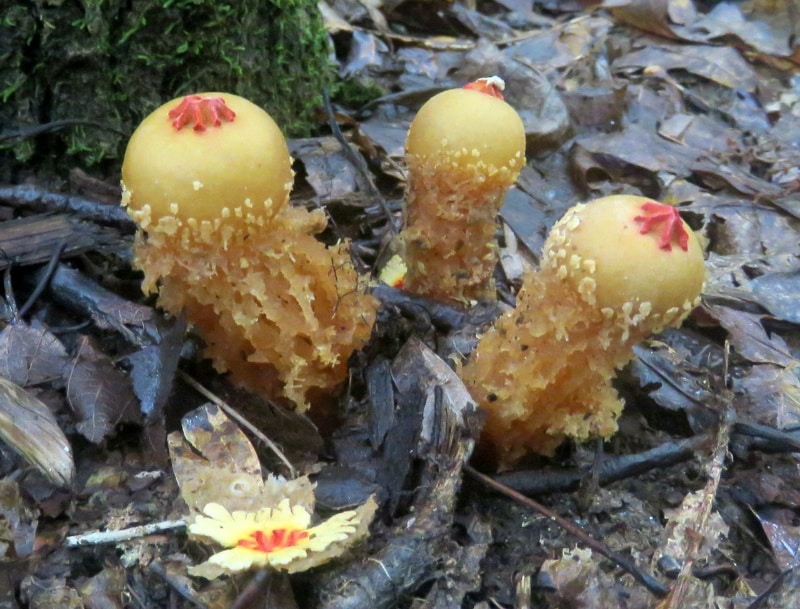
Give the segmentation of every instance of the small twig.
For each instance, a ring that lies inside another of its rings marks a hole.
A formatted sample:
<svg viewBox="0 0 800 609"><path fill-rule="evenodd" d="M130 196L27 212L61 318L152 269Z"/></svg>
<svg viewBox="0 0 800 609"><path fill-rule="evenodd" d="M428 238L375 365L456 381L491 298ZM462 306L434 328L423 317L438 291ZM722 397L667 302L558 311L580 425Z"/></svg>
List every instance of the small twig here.
<svg viewBox="0 0 800 609"><path fill-rule="evenodd" d="M572 522L562 517L538 502L496 481L490 477L474 469L470 466L465 466L464 471L493 489L510 498L534 510L549 519L589 548L605 557L633 576L635 580L647 588L651 593L660 598L665 597L669 592L669 588L641 569L625 557L618 554L600 542L594 539Z"/></svg>
<svg viewBox="0 0 800 609"><path fill-rule="evenodd" d="M67 246L67 241L62 239L55 247L47 266L39 276L36 286L24 304L17 313L16 317L19 319L23 318L32 307L41 294L46 288L56 269L62 254Z"/></svg>
<svg viewBox="0 0 800 609"><path fill-rule="evenodd" d="M111 224L128 230L132 233L135 228L134 222L120 205L104 203L73 195L51 192L30 185L22 184L20 185L4 186L0 187L0 201L12 206L21 207L46 212L56 211L73 213L83 218L102 224Z"/></svg>
<svg viewBox="0 0 800 609"><path fill-rule="evenodd" d="M350 144L344 136L336 120L334 110L327 89L323 89L323 99L328 119L328 123L333 136L343 148L343 152L345 156L361 175L364 188L368 191L369 196L376 200L381 208L386 218L390 232L395 236L398 232L393 216L385 199L375 184L363 157L355 153Z"/></svg>
<svg viewBox="0 0 800 609"><path fill-rule="evenodd" d="M766 452L800 452L800 438L797 430L790 431L778 429L770 426L742 420L735 420L733 424L733 433L745 437L749 448L757 449Z"/></svg>
<svg viewBox="0 0 800 609"><path fill-rule="evenodd" d="M711 442L708 435L699 435L689 438L663 444L639 453L615 456L606 456L597 467L598 482L601 486L616 481L638 475L659 467L665 467L694 458L698 451ZM569 492L577 489L586 476L586 471L574 469L560 471L524 470L505 473L495 477L496 481L526 495L539 495L557 492Z"/></svg>
<svg viewBox="0 0 800 609"><path fill-rule="evenodd" d="M187 575L177 575L171 572L158 560L155 560L149 564L150 571L163 579L166 583L170 585L175 592L198 609L208 609L208 606L203 601L194 589L192 581Z"/></svg>
<svg viewBox="0 0 800 609"><path fill-rule="evenodd" d="M128 134L110 125L94 121L83 119L63 119L49 122L0 133L0 143L17 139L26 139L47 133L54 132L73 127L81 127L85 126L99 129L109 131L121 136L127 136Z"/></svg>
<svg viewBox="0 0 800 609"><path fill-rule="evenodd" d="M123 529L110 531L97 531L78 535L68 536L65 541L66 547L71 548L123 542L166 531L182 528L186 527L186 521L182 520L175 520L171 521L165 521Z"/></svg>
<svg viewBox="0 0 800 609"><path fill-rule="evenodd" d="M287 468L291 478L297 477L297 472L295 468L277 445L254 425L223 400L203 386L189 375L182 371L178 371L179 377L201 394L220 408L229 416L234 419L268 447L284 464Z"/></svg>
<svg viewBox="0 0 800 609"><path fill-rule="evenodd" d="M238 595L230 609L247 609L260 606L275 609L297 608L288 573L265 569L258 572Z"/></svg>
<svg viewBox="0 0 800 609"><path fill-rule="evenodd" d="M19 319L18 309L11 279L11 267L9 266L4 270L3 277L3 284L5 296L5 310L4 312L9 319L14 320Z"/></svg>

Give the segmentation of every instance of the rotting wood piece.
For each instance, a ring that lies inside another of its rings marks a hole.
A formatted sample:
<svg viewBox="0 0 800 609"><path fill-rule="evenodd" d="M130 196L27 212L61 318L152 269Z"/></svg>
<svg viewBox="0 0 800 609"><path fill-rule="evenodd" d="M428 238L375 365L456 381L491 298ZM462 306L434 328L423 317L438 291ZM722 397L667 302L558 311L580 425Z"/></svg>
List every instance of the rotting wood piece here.
<svg viewBox="0 0 800 609"><path fill-rule="evenodd" d="M91 224L79 221L64 215L53 215L47 214L22 218L0 223L0 270L13 266L23 266L47 262L58 248L64 243L63 256L75 255L96 247L101 239L98 228Z"/></svg>
<svg viewBox="0 0 800 609"><path fill-rule="evenodd" d="M0 201L7 205L20 209L27 209L37 212L67 212L99 224L116 226L121 230L132 233L136 227L125 211L117 204L109 204L75 195L48 191L38 187L26 184L18 185L0 185Z"/></svg>
<svg viewBox="0 0 800 609"><path fill-rule="evenodd" d="M466 425L455 421L456 416L445 408L437 408L435 442L435 449L426 461L419 488L425 490L419 493L408 518L398 522L386 544L374 554L338 570L323 575L315 581L311 591L318 609L380 609L396 606L398 600L414 592L422 583L431 579L439 567L441 558L453 554L450 532L456 499L461 486L463 468L471 456L479 418L472 414L466 415Z"/></svg>

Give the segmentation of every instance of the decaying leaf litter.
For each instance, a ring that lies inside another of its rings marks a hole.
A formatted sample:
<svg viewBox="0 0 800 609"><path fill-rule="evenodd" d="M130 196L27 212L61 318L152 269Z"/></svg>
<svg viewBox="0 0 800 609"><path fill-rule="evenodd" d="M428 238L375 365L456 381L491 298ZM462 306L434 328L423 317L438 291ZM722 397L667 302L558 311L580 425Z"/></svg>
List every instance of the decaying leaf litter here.
<svg viewBox="0 0 800 609"><path fill-rule="evenodd" d="M331 108L342 131L290 143L299 170L294 203L325 207L333 221L328 237L351 236L358 265L376 269L387 259L402 210L404 137L413 112L434 93L492 73L504 77L507 98L525 121L528 162L500 214L503 221L500 294L511 302L522 265L538 257L547 228L574 202L610 193L642 194L675 204L706 242L707 278L702 304L681 330L670 330L641 344L616 385L628 403L618 432L598 453L595 444L565 447L558 454L494 476L497 481L534 496L572 528L490 488L480 479L480 461L467 465L481 423L445 360L472 347L475 335L497 313L490 307L462 310L378 287L384 305L373 339L354 360L338 419L314 426L304 417L231 388L198 357L196 340L183 341L185 321L163 318L142 300L129 269L130 224L103 205L104 191L50 193L48 176L0 190L3 203L20 215L68 209L64 222L46 225L52 260L16 260L9 267L0 354L3 387L3 601L12 607L233 606L327 607L462 606L790 607L797 605L798 413L800 406L797 353L800 89L793 41L800 5L665 2L543 3L535 8L509 1L481 7L403 3L378 7L340 1L322 6L343 76L379 87L384 94L363 106ZM260 496L263 473L312 475L317 510L326 515L363 505L372 495L380 506L369 537L328 565L290 577L272 572L210 581L189 578L186 570L208 558L207 549L187 539L180 526L196 493ZM257 437L260 431L283 450L281 459ZM236 415L243 414L255 430L242 435ZM195 387L212 390L212 402Z"/></svg>

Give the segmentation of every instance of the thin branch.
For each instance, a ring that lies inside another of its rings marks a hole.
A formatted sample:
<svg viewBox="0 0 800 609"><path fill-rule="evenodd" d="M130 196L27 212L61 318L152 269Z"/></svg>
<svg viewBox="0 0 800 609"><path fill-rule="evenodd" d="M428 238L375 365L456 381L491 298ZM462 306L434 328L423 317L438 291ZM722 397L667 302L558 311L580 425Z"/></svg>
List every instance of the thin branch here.
<svg viewBox="0 0 800 609"><path fill-rule="evenodd" d="M589 548L605 557L633 576L635 580L647 588L651 593L660 598L667 596L669 589L651 575L645 572L627 558L618 554L600 542L594 539L572 522L562 517L538 502L500 483L467 465L464 471L496 491L530 508L549 519Z"/></svg>
<svg viewBox="0 0 800 609"><path fill-rule="evenodd" d="M179 377L201 394L220 408L229 416L235 420L269 448L281 461L287 468L291 478L297 477L297 473L296 469L277 445L254 425L223 400L200 384L200 383L183 371L178 371Z"/></svg>
<svg viewBox="0 0 800 609"><path fill-rule="evenodd" d="M345 156L356 169L362 178L361 182L364 189L368 191L369 196L376 200L384 213L390 232L394 235L398 234L398 230L395 224L394 217L384 197L374 183L372 176L367 167L363 157L355 153L350 144L344 136L335 118L335 113L330 98L329 93L326 88L323 92L323 99L328 119L328 123L333 136L339 143L342 146Z"/></svg>
<svg viewBox="0 0 800 609"><path fill-rule="evenodd" d="M186 520L175 520L171 521L165 521L118 530L106 531L96 531L78 535L68 536L65 541L66 547L71 548L116 543L127 541L170 530L185 528L186 524Z"/></svg>

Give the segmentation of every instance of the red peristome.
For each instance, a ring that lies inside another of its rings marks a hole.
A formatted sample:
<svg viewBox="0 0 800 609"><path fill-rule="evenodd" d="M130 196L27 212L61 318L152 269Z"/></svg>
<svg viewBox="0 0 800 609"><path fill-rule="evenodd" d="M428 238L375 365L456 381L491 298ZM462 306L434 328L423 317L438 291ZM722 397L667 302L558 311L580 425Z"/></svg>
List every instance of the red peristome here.
<svg viewBox="0 0 800 609"><path fill-rule="evenodd" d="M501 100L505 99L502 92L502 80L496 77L484 77L486 78L481 78L467 84L462 88L466 89L475 90L492 96Z"/></svg>
<svg viewBox="0 0 800 609"><path fill-rule="evenodd" d="M641 206L641 210L648 215L636 215L633 220L643 223L639 234L651 233L657 225L662 225L659 247L666 251L671 251L674 238L682 250L687 251L689 237L677 209L669 205L648 201Z"/></svg>
<svg viewBox="0 0 800 609"><path fill-rule="evenodd" d="M306 530L299 530L275 529L266 533L262 530L258 530L252 533L249 538L239 540L236 546L268 553L277 549L281 549L295 546L298 542L308 538L309 534Z"/></svg>
<svg viewBox="0 0 800 609"><path fill-rule="evenodd" d="M207 126L221 126L223 120L230 122L235 119L235 112L227 106L224 99L220 97L204 97L200 95L190 95L183 98L179 104L168 113L169 118L173 119L172 124L176 130L180 130L189 123L193 121L193 129L200 132L205 131Z"/></svg>

